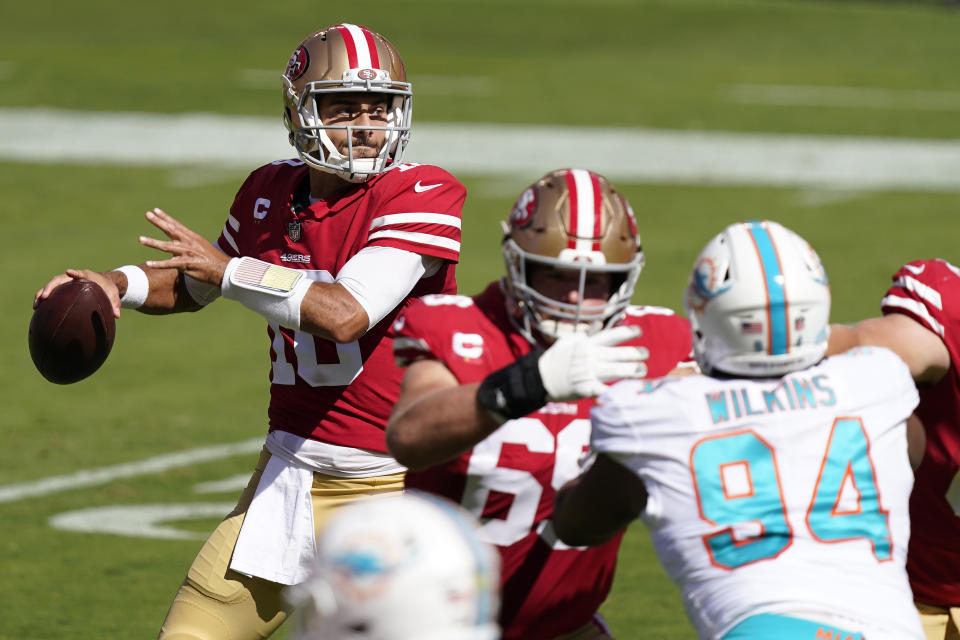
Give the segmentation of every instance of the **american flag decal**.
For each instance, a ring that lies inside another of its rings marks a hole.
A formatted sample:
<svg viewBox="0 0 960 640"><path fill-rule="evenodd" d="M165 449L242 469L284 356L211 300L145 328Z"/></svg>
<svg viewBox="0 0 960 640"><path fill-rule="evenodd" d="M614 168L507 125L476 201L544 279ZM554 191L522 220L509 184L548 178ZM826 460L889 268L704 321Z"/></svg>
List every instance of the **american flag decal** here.
<svg viewBox="0 0 960 640"><path fill-rule="evenodd" d="M763 326L761 322L741 322L741 332L744 334L753 334L762 333L763 329Z"/></svg>
<svg viewBox="0 0 960 640"><path fill-rule="evenodd" d="M253 259L246 258L241 260L236 269L231 276L232 280L238 284L250 288L264 289L284 293L290 292L296 283L303 274L299 271Z"/></svg>

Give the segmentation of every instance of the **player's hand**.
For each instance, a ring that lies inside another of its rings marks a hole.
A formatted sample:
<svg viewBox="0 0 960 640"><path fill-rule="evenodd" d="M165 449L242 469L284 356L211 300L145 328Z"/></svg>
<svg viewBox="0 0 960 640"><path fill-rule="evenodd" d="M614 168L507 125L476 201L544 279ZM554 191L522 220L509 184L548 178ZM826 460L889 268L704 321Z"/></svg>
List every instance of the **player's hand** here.
<svg viewBox="0 0 960 640"><path fill-rule="evenodd" d="M607 389L604 383L629 378L643 378L647 372L646 359L650 356L647 348L635 346L613 346L641 336L641 328L633 326L623 326L601 331L591 336L579 333L562 337L543 353L538 362L538 369L549 400L559 401L598 396Z"/></svg>
<svg viewBox="0 0 960 640"><path fill-rule="evenodd" d="M223 274L229 258L207 240L159 208L156 208L145 213L147 219L169 237L168 242L144 236L139 236L139 242L145 246L169 253L172 257L162 260L152 260L145 263L150 268L174 268L196 279L219 287L222 282Z"/></svg>
<svg viewBox="0 0 960 640"><path fill-rule="evenodd" d="M41 300L45 299L59 286L67 282L78 279L86 279L94 282L102 288L110 301L114 318L120 318L120 296L117 284L109 277L96 271L86 270L68 269L65 273L54 276L46 285L36 292L34 297L33 308L37 308Z"/></svg>

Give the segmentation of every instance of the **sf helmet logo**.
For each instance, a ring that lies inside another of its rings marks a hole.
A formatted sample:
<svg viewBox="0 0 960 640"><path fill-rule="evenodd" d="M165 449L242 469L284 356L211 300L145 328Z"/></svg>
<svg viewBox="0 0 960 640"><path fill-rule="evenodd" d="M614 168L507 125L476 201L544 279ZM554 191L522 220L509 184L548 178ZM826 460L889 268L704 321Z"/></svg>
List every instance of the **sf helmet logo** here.
<svg viewBox="0 0 960 640"><path fill-rule="evenodd" d="M291 82L295 81L305 73L309 65L309 55L307 51L304 47L300 46L292 53L285 70L284 75Z"/></svg>
<svg viewBox="0 0 960 640"><path fill-rule="evenodd" d="M516 228L522 228L527 226L532 222L537 203L537 196L536 191L533 187L529 187L521 195L516 202L510 214L510 225Z"/></svg>
<svg viewBox="0 0 960 640"><path fill-rule="evenodd" d="M362 69L357 74L360 79L367 80L371 80L376 78L377 74L373 69Z"/></svg>

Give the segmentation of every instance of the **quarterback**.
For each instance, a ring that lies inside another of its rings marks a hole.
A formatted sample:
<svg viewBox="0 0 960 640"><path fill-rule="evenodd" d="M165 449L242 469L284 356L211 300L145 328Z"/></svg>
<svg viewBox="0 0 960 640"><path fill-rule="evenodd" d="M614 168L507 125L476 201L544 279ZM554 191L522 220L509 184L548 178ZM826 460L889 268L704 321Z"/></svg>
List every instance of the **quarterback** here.
<svg viewBox="0 0 960 640"><path fill-rule="evenodd" d="M893 284L881 301L883 316L865 320L852 327L834 325L831 330L830 350L835 353L857 345L879 345L892 349L907 363L918 387L920 399L916 414L925 434L925 449L918 468L910 504L912 531L907 559L907 569L914 596L928 640L947 640L960 637L960 479L960 376L956 364L960 358L960 269L943 260L924 260L907 263L893 277Z"/></svg>
<svg viewBox="0 0 960 640"><path fill-rule="evenodd" d="M837 640L923 640L922 628L912 602L905 567L910 526L907 506L913 478L908 456L906 421L919 400L906 364L887 348L858 349L826 359L830 298L827 276L816 253L802 238L773 221L754 221L729 226L707 244L696 261L684 302L694 333L694 353L704 375L620 382L600 398L592 414L591 450L598 456L591 467L557 494L554 525L560 538L570 544L600 544L639 514L649 529L661 563L681 590L688 614L701 638L713 640Z"/></svg>
<svg viewBox="0 0 960 640"><path fill-rule="evenodd" d="M158 208L145 215L168 239L140 238L141 244L169 253L170 257L101 274L82 269L55 276L37 295L41 299L70 278L87 277L105 286L118 318L121 306L155 314L197 310L222 295L267 318L270 361L269 434L254 473L236 507L211 535L187 573L162 626L161 639L266 638L281 624L289 608L281 598L282 588L304 581L315 554L315 534L333 506L362 496L402 490L404 468L386 452L384 429L403 374L394 364L389 327L400 310L418 295L455 292L454 268L459 256L463 185L441 168L402 161L410 133L412 94L398 50L381 35L358 25L338 24L311 34L293 51L282 75L283 119L298 158L278 160L253 171L237 193L215 245Z"/></svg>
<svg viewBox="0 0 960 640"><path fill-rule="evenodd" d="M497 547L502 557L502 606L500 620L504 639L610 638L597 610L611 588L619 539L593 549L572 548L558 541L550 519L554 491L579 472L578 461L590 440L589 409L605 382L628 377L665 374L691 357L690 324L667 309L628 304L644 260L633 212L625 199L603 177L586 170L570 169L551 172L521 193L504 227L503 251L507 276L475 296L426 296L408 307L394 324L397 360L408 365L400 399L387 427L389 450L409 468L406 486L445 496L461 504L481 521L481 537Z"/></svg>

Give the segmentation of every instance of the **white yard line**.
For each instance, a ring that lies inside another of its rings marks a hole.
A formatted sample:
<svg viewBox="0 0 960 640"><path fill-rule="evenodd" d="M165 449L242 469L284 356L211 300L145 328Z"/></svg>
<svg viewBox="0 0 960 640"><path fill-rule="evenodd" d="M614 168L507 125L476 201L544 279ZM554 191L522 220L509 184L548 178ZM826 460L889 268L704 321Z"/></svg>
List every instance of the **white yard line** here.
<svg viewBox="0 0 960 640"><path fill-rule="evenodd" d="M49 523L55 529L86 533L100 533L136 537L171 540L205 540L210 533L183 530L163 523L170 521L177 521L204 518L222 518L234 508L235 502L213 503L152 504L136 505L110 505L83 509L56 514L50 518Z"/></svg>
<svg viewBox="0 0 960 640"><path fill-rule="evenodd" d="M165 454L148 458L138 461L79 471L69 474L49 477L30 482L0 486L0 503L14 502L25 498L47 495L69 490L101 485L120 478L128 478L148 474L159 473L172 469L234 456L254 453L262 449L264 438L257 438L238 442L196 448L175 453Z"/></svg>
<svg viewBox="0 0 960 640"><path fill-rule="evenodd" d="M415 122L413 139L405 159L437 164L457 174L490 177L522 177L524 183L562 165L590 168L620 182L751 185L869 190L894 189L960 191L960 141L664 130L488 124L440 124ZM158 166L213 165L222 168L251 169L265 162L294 156L278 118L246 117L205 114L92 113L37 109L0 109L0 161Z"/></svg>

